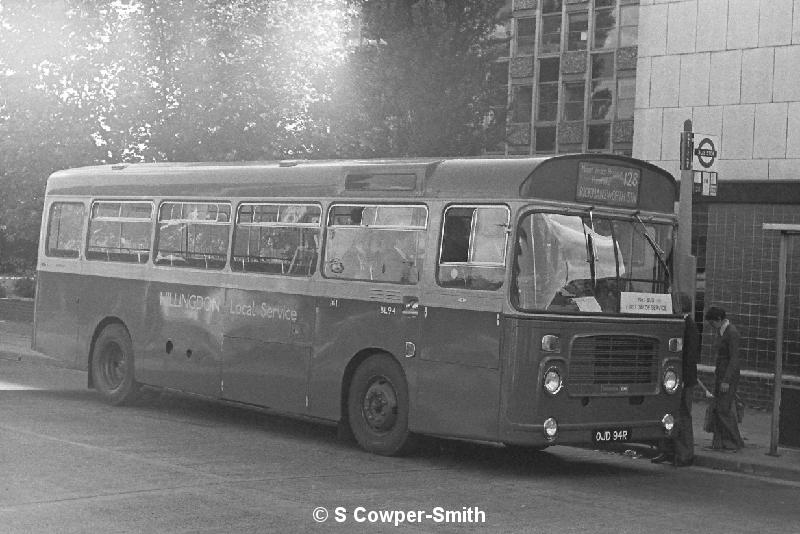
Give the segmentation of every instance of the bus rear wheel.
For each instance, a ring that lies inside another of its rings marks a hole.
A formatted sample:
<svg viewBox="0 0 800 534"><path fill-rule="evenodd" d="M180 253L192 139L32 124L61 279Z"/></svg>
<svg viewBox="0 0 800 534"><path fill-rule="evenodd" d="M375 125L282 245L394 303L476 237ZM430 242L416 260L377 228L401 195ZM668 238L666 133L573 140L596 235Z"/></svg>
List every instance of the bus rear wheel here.
<svg viewBox="0 0 800 534"><path fill-rule="evenodd" d="M114 405L120 405L130 402L135 399L139 386L134 379L134 359L132 342L126 329L120 324L110 324L103 329L96 340L92 354L92 376L94 386L108 402Z"/></svg>
<svg viewBox="0 0 800 534"><path fill-rule="evenodd" d="M409 404L407 383L400 365L392 358L385 354L375 354L360 364L353 376L348 395L348 411L349 423L353 434L361 447L370 452L388 456L406 454L413 448L413 437L408 429Z"/></svg>

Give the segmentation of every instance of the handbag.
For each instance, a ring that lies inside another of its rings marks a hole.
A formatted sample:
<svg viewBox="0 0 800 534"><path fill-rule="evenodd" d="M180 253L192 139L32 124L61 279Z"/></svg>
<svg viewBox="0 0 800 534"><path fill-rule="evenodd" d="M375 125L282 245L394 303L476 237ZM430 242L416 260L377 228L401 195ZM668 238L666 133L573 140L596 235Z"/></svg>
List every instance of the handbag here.
<svg viewBox="0 0 800 534"><path fill-rule="evenodd" d="M714 432L714 423L716 407L716 399L711 399L708 404L705 413L703 425L703 429L705 432L712 433Z"/></svg>

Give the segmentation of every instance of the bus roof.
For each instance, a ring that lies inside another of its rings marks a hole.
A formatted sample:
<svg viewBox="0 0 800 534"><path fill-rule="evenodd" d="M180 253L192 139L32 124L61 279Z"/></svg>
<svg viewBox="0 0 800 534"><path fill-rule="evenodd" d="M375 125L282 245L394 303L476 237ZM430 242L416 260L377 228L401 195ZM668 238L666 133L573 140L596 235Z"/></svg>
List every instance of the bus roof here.
<svg viewBox="0 0 800 534"><path fill-rule="evenodd" d="M47 186L47 195L137 196L144 197L286 197L309 198L354 196L391 197L423 196L436 198L505 199L520 198L523 185L538 166L547 161L570 159L606 160L637 164L648 168L665 177L672 187L676 183L668 173L648 163L612 155L587 154L570 156L437 159L433 158L376 160L302 160L263 162L210 163L151 163L102 165L57 171L50 176ZM529 188L525 197L536 197Z"/></svg>

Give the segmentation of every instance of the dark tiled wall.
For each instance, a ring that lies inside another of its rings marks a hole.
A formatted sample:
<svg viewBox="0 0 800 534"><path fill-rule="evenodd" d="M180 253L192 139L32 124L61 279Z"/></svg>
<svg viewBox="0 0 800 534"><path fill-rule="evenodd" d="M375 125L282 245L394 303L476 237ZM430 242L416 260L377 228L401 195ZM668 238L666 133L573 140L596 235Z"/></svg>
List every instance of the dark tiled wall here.
<svg viewBox="0 0 800 534"><path fill-rule="evenodd" d="M707 226L696 218L694 230L696 245L704 245L705 290L704 301L705 307L715 304L724 307L729 318L739 329L742 335L742 368L773 373L774 368L780 232L762 230L763 223L800 224L800 206L784 204L764 204L720 203L707 205ZM790 238L787 273L787 288L784 330L784 373L800 376L800 236ZM711 338L709 330L705 324L701 362L714 365L710 349ZM748 387L748 396L753 396L752 401L763 400L762 394Z"/></svg>
<svg viewBox="0 0 800 534"><path fill-rule="evenodd" d="M744 401L747 406L765 409L769 409L774 405L773 392L774 381L770 378L766 378L762 376L746 376L741 379L738 388L738 394ZM713 389L714 380L714 376L713 372L701 372L698 377L708 388ZM705 395L701 388L697 387L693 389L693 397L695 401L706 401ZM784 384L784 391L786 387Z"/></svg>

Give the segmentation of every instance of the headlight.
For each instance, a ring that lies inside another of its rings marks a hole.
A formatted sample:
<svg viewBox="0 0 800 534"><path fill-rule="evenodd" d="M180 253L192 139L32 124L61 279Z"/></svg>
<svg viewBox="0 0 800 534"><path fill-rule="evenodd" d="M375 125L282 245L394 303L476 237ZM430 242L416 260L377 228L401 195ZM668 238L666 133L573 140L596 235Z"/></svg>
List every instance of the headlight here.
<svg viewBox="0 0 800 534"><path fill-rule="evenodd" d="M547 392L552 395L556 395L561 389L563 385L562 379L560 374L558 368L554 367L550 367L546 372L544 376L544 387Z"/></svg>
<svg viewBox="0 0 800 534"><path fill-rule="evenodd" d="M556 353L560 353L560 338L558 335L548 334L542 337L541 344L542 351Z"/></svg>
<svg viewBox="0 0 800 534"><path fill-rule="evenodd" d="M680 385L679 380L678 373L672 368L668 368L664 371L663 378L663 386L665 391L669 394L674 394L678 390Z"/></svg>
<svg viewBox="0 0 800 534"><path fill-rule="evenodd" d="M679 338L670 338L668 342L668 348L670 352L682 352L683 348L683 338L677 337Z"/></svg>
<svg viewBox="0 0 800 534"><path fill-rule="evenodd" d="M557 423L555 419L551 417L545 420L543 424L543 429L545 437L549 442L555 440L558 431L558 427Z"/></svg>
<svg viewBox="0 0 800 534"><path fill-rule="evenodd" d="M675 423L674 417L670 414L666 414L662 419L662 424L668 436L672 431L674 427L674 421Z"/></svg>

